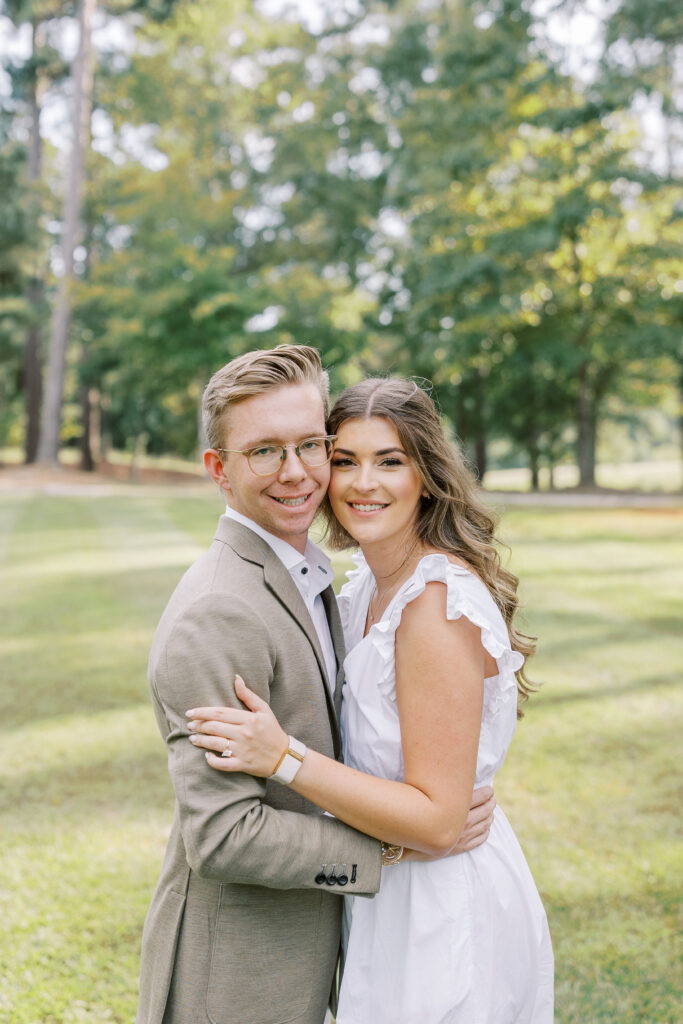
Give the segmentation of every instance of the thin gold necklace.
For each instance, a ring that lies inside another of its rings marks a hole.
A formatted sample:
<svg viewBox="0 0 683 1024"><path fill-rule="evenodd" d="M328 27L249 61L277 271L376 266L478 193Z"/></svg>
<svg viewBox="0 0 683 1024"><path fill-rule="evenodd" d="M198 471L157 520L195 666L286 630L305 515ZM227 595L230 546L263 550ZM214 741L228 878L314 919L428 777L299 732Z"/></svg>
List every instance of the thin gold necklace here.
<svg viewBox="0 0 683 1024"><path fill-rule="evenodd" d="M399 566L389 574L385 576L376 576L374 588L368 607L368 619L370 626L376 621L372 606L376 598L379 598L378 582L389 579L401 571L408 562L414 552L417 545L417 540L416 540ZM393 586L389 587L382 596L382 600L391 595L401 586L405 579L399 579Z"/></svg>

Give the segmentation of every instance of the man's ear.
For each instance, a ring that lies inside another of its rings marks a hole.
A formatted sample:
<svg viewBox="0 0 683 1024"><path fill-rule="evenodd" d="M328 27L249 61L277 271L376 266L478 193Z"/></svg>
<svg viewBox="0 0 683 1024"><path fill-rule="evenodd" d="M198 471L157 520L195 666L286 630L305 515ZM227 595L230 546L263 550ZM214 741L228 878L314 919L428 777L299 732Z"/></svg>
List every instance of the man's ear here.
<svg viewBox="0 0 683 1024"><path fill-rule="evenodd" d="M223 464L218 452L216 449L209 449L204 452L203 458L204 465L209 475L220 488L226 491L230 491L230 485L228 477L226 476Z"/></svg>

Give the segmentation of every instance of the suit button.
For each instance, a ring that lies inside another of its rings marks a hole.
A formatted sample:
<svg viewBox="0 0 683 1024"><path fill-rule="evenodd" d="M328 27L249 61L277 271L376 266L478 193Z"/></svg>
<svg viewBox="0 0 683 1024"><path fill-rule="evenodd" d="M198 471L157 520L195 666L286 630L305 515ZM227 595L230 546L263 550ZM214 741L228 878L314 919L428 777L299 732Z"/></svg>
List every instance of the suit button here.
<svg viewBox="0 0 683 1024"><path fill-rule="evenodd" d="M319 885L323 884L327 881L327 877L323 869L315 877L315 883Z"/></svg>
<svg viewBox="0 0 683 1024"><path fill-rule="evenodd" d="M329 886L333 886L337 884L338 878L335 872L336 865L333 865L332 871L327 877L327 883Z"/></svg>

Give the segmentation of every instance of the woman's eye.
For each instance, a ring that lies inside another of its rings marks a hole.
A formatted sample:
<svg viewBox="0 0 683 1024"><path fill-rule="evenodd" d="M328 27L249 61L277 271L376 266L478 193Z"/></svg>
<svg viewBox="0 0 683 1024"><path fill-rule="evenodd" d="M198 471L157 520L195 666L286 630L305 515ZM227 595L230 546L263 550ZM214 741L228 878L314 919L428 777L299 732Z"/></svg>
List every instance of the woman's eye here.
<svg viewBox="0 0 683 1024"><path fill-rule="evenodd" d="M380 465L386 467L392 467L401 466L404 464L398 459L390 457L383 459Z"/></svg>
<svg viewBox="0 0 683 1024"><path fill-rule="evenodd" d="M338 468L348 468L353 465L352 461L348 458L340 456L332 457L331 464L332 466Z"/></svg>

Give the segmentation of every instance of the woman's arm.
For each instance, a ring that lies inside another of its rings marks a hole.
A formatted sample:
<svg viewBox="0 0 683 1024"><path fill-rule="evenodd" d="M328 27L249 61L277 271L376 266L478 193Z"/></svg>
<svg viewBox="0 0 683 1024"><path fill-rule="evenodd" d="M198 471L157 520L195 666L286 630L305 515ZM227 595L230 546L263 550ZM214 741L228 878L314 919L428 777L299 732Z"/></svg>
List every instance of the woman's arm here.
<svg viewBox="0 0 683 1024"><path fill-rule="evenodd" d="M406 606L396 636L396 684L405 770L403 783L368 776L309 749L291 787L301 795L366 834L438 857L452 850L460 835L471 803L480 726L487 655L482 646L480 630L465 618L446 620L446 587L433 581L419 597ZM198 737L197 732L230 739L231 757L207 754L210 765L224 771L243 771L268 777L288 746L287 736L276 723L268 706L238 681L235 692L256 713L231 711L229 719L206 721L203 713L217 709L197 709L191 714L196 720L195 743L215 749L225 749L225 738L209 744L209 736Z"/></svg>

